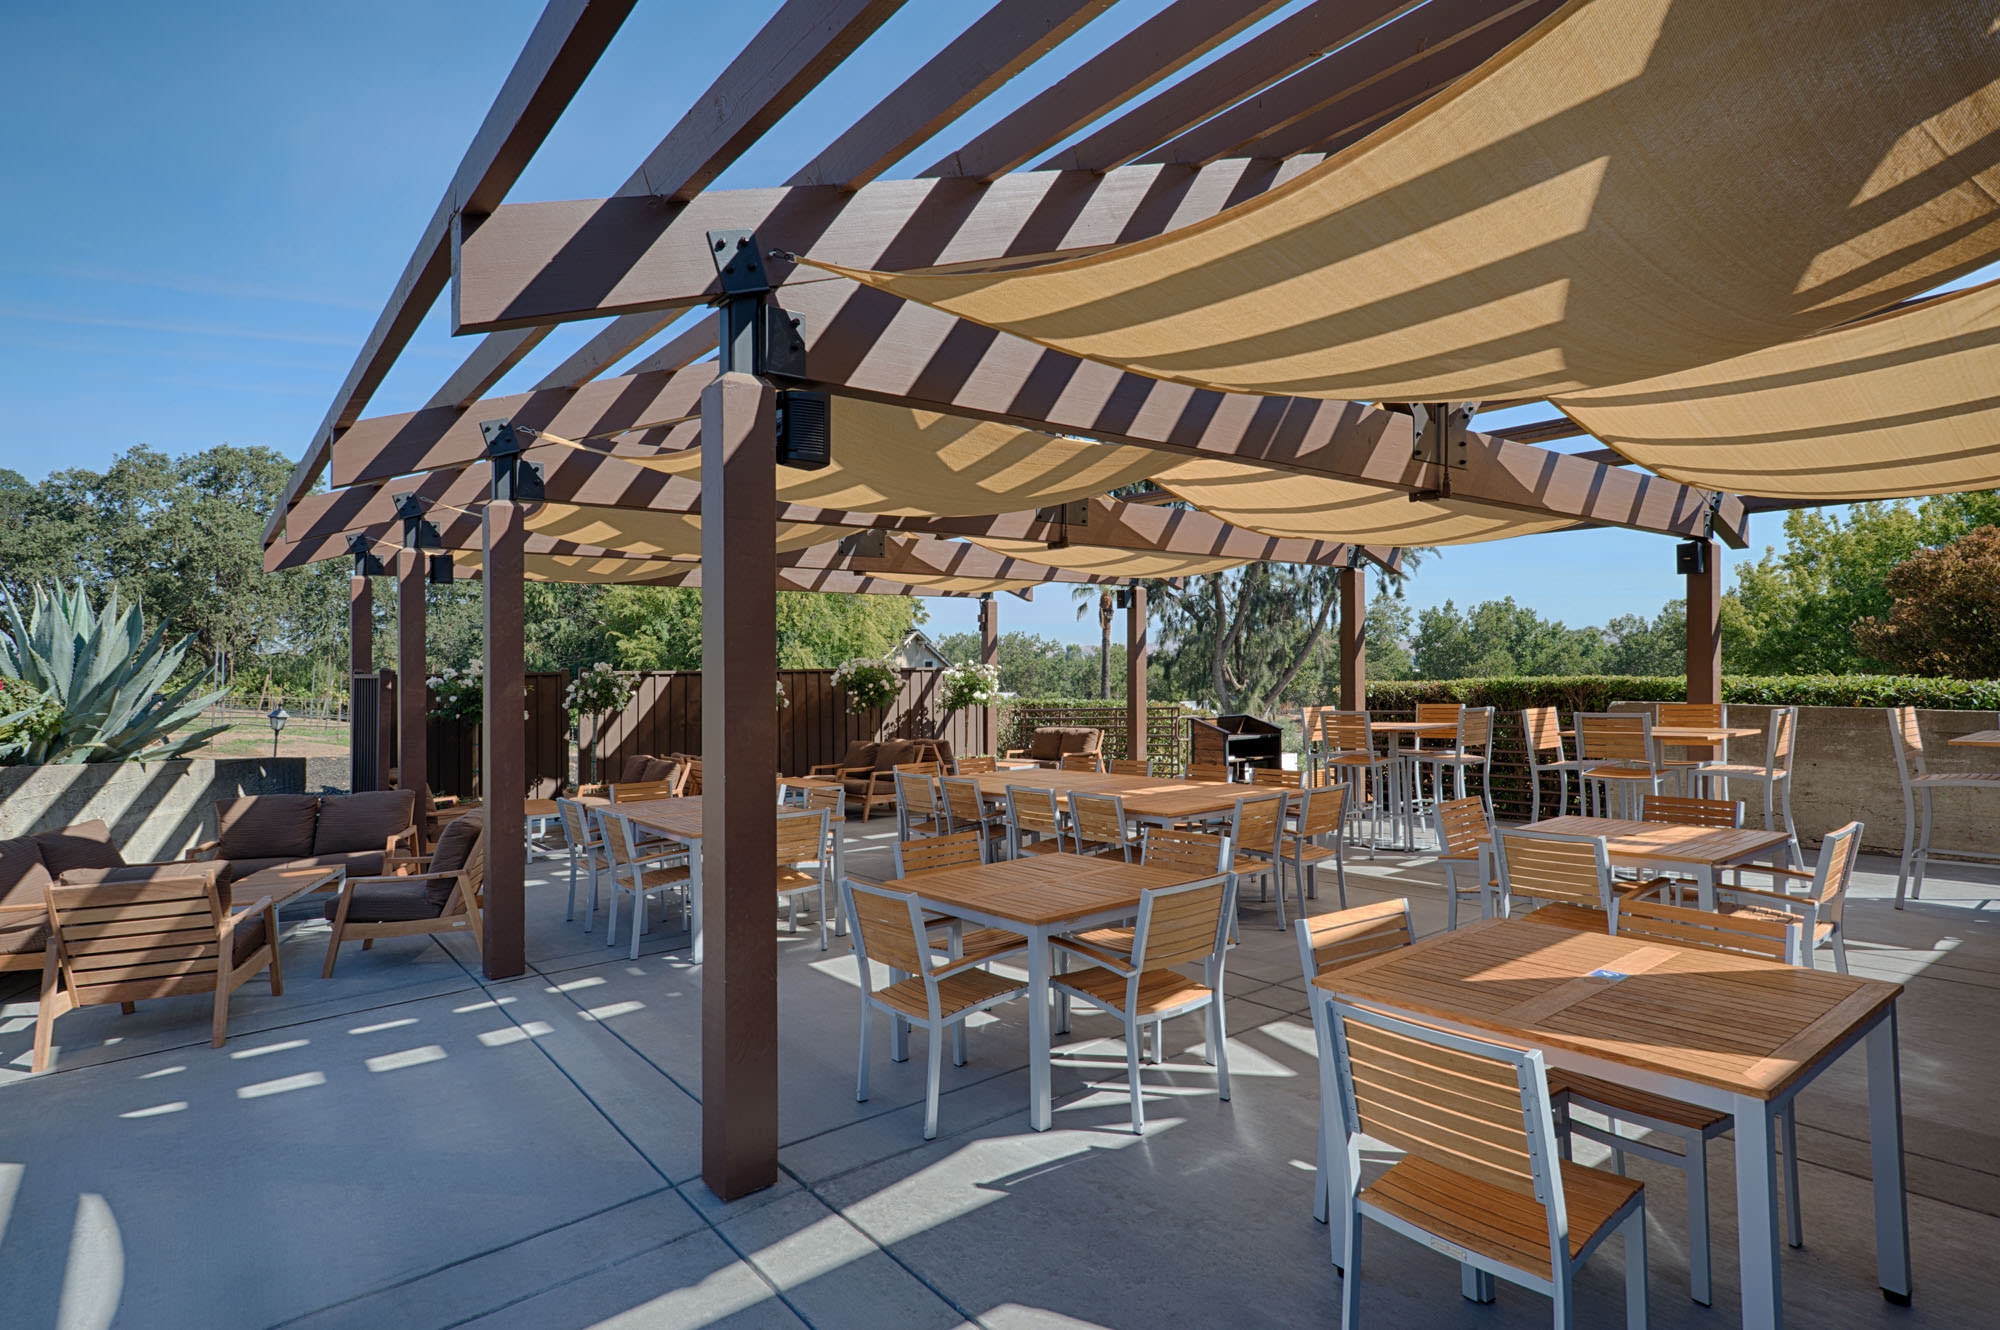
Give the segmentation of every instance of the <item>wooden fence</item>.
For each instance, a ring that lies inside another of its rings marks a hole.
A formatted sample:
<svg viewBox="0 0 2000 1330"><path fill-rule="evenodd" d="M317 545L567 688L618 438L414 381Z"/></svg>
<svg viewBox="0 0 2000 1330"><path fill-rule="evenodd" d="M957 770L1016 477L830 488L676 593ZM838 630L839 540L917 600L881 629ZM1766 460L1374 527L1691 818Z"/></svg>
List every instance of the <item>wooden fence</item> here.
<svg viewBox="0 0 2000 1330"><path fill-rule="evenodd" d="M845 695L833 687L831 670L787 670L778 672L790 704L779 711L777 764L780 774L802 775L816 765L839 762L851 741L897 737L949 739L955 753L978 752L980 712L975 708L942 712L937 703L941 688L940 671L903 670L901 695L888 707L859 713L849 711ZM627 756L702 752L702 679L699 671L638 674L634 699L619 715L608 718L594 747L604 770L615 774Z"/></svg>
<svg viewBox="0 0 2000 1330"><path fill-rule="evenodd" d="M551 797L572 780L570 724L563 704L569 678L567 672L530 672L526 674L525 754L531 781L528 797ZM427 779L434 793L470 797L477 793L480 756L478 744L479 724L432 719L428 720Z"/></svg>
<svg viewBox="0 0 2000 1330"><path fill-rule="evenodd" d="M1111 760L1130 756L1128 713L1123 703L1040 705L1028 702L1005 704L1000 724L1001 750L1028 749L1035 728L1046 726L1085 726L1103 730L1102 751ZM1158 770L1183 770L1188 758L1188 717L1195 714L1177 702L1149 705L1147 721L1148 754Z"/></svg>

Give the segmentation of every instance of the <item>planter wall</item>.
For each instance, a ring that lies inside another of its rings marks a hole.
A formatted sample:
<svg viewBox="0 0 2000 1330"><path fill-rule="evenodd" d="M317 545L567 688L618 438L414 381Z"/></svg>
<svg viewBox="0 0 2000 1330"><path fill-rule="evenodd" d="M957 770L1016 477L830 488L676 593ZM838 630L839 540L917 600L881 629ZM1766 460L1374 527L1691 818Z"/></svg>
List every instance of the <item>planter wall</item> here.
<svg viewBox="0 0 2000 1330"><path fill-rule="evenodd" d="M307 758L231 758L154 762L0 767L0 840L50 830L79 822L101 819L110 827L113 841L129 862L175 860L215 834L214 802L244 794L305 792Z"/></svg>

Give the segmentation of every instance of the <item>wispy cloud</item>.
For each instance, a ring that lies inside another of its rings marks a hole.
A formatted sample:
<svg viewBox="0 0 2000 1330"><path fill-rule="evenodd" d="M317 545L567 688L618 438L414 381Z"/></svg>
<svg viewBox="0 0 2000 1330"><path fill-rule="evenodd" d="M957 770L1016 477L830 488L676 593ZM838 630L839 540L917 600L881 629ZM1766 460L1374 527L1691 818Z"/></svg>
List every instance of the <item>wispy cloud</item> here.
<svg viewBox="0 0 2000 1330"><path fill-rule="evenodd" d="M106 269L50 265L0 264L0 271L42 277L53 276L113 285L134 286L195 295L218 296L373 312L380 308L380 304L349 296L195 277L128 272Z"/></svg>

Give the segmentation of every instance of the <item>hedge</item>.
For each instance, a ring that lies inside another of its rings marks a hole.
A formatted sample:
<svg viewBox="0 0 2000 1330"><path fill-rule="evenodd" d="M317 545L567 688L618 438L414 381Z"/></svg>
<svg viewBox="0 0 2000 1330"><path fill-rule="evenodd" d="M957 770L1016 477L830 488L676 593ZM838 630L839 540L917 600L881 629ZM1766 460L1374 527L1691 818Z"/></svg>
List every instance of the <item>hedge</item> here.
<svg viewBox="0 0 2000 1330"><path fill-rule="evenodd" d="M1577 676L1573 677L1472 678L1449 680L1382 680L1368 683L1368 704L1372 710L1410 710L1419 701L1449 701L1508 710L1551 704L1563 711L1604 709L1613 701L1679 701L1686 696L1683 676ZM1868 707L1907 705L1936 710L2000 710L2000 680L1969 680L1893 675L1823 675L1723 676L1722 701L1733 704Z"/></svg>

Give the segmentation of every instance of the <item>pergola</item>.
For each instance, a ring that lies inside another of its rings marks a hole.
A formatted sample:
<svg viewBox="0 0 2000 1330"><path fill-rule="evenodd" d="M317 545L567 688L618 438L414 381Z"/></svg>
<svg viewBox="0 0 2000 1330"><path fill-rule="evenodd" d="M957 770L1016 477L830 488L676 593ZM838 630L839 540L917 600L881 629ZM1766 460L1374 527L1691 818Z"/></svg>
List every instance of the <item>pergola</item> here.
<svg viewBox="0 0 2000 1330"><path fill-rule="evenodd" d="M1110 7L1112 0L998 0L775 187L712 190L717 176L898 11L898 0L787 0L616 191L601 200L507 204L508 191L632 8L632 0L552 0L468 149L267 529L267 567L394 550L404 676L423 677L426 556L444 550L484 581L488 824L518 824L523 801L522 702L522 587L527 578L699 585L704 589L703 1177L726 1198L776 1180L777 960L769 926L775 589L986 595L985 640L994 642L991 593L1059 581L1134 584L1268 559L1340 569L1342 705L1363 704L1363 569L1400 549L1594 526L1621 526L1687 541L1689 700L1720 700L1718 539L1740 548L1754 508L1995 484L2000 475L1964 438L1991 424L1977 381L1994 321L1975 300L1906 301L2000 253L2000 174L1969 125L1991 96L1991 39L1967 6L1907 0L1862 27L1828 0L1792 0L1723 15L1657 0L1320 0L1305 4L1174 0L910 179L886 173ZM449 282L453 331L479 335L462 363L416 411L361 414ZM484 965L494 978L523 971L523 845L499 835L488 849ZM1892 418L1825 386L1840 375L1894 363L1935 408ZM588 341L523 392L492 392L555 326L596 319ZM1476 409L1542 400L1560 416L1492 434L1468 427ZM423 771L423 689L401 697L402 771ZM1144 589L1132 596L1130 706L1144 708ZM830 440L831 467L779 467L780 412L787 441ZM1896 79L1856 52L1890 41L1925 77ZM369 649L364 561L354 581L357 654ZM1538 445L1587 431L1612 448L1566 455Z"/></svg>

